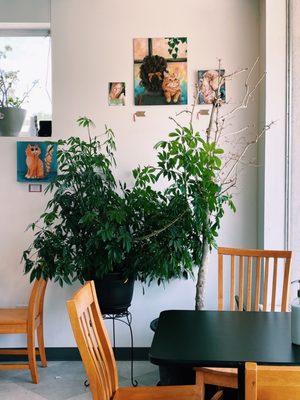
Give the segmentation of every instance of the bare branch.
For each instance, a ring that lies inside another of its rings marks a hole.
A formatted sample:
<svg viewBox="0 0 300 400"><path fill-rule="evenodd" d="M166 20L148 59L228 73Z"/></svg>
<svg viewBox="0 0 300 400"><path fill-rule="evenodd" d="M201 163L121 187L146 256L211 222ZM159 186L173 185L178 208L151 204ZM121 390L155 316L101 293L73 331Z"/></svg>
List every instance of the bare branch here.
<svg viewBox="0 0 300 400"><path fill-rule="evenodd" d="M171 117L168 118L175 123L180 129L183 129L183 126L178 123L175 118Z"/></svg>
<svg viewBox="0 0 300 400"><path fill-rule="evenodd" d="M215 141L216 143L219 135L220 137L221 131L220 133L219 115L219 111L221 103L221 91L220 93L221 86L223 82L223 78L221 76L221 59L219 59L218 62L218 78L217 97L217 105L215 121Z"/></svg>
<svg viewBox="0 0 300 400"><path fill-rule="evenodd" d="M237 182L237 177L236 175L235 179L232 180L230 184L221 191L220 194L221 195L229 191L231 188L236 186Z"/></svg>
<svg viewBox="0 0 300 400"><path fill-rule="evenodd" d="M166 230L172 226L182 218L189 210L188 208L183 212L176 218L162 228L154 231L144 236L137 238L134 239L135 242L140 241L146 240L158 235Z"/></svg>
<svg viewBox="0 0 300 400"><path fill-rule="evenodd" d="M249 83L249 81L255 68L259 61L259 57L257 57L256 61L254 63L251 68L245 83L246 83L247 86Z"/></svg>
<svg viewBox="0 0 300 400"><path fill-rule="evenodd" d="M237 70L230 74L224 76L225 81L226 80L229 80L238 75L247 71L248 71L248 68L244 68L244 69Z"/></svg>
<svg viewBox="0 0 300 400"><path fill-rule="evenodd" d="M184 110L183 110L175 114L176 116L176 117L181 115L182 114L186 114L184 113L189 114L191 114L191 110L186 109Z"/></svg>
<svg viewBox="0 0 300 400"><path fill-rule="evenodd" d="M255 125L248 125L236 131L232 132L224 133L224 137L232 136L240 134L248 130L252 127L253 127L254 129Z"/></svg>
<svg viewBox="0 0 300 400"><path fill-rule="evenodd" d="M200 90L198 83L196 83L195 86L194 101L192 107L192 109L190 115L190 125L191 127L193 122L194 116L195 108L198 101Z"/></svg>
<svg viewBox="0 0 300 400"><path fill-rule="evenodd" d="M245 82L244 87L245 85L245 92L244 97L239 105L235 107L230 111L223 115L219 117L222 119L226 119L230 117L238 111L243 110L241 109L246 109L250 100L251 99L265 77L266 73L263 73L258 80L252 89L251 91L249 87L249 82L253 73L253 72L259 61L259 58L257 58L250 70Z"/></svg>
<svg viewBox="0 0 300 400"><path fill-rule="evenodd" d="M268 131L275 122L273 120L271 123L265 126L264 127L261 132L257 134L255 139L247 143L237 159L229 170L229 171L226 175L223 181L224 182L231 177L232 174L236 169L238 165L249 149L252 146L258 143L259 139Z"/></svg>
<svg viewBox="0 0 300 400"><path fill-rule="evenodd" d="M216 106L215 102L212 104L212 108L210 116L209 124L207 129L206 130L206 138L207 142L210 142L214 120L214 116L216 108Z"/></svg>

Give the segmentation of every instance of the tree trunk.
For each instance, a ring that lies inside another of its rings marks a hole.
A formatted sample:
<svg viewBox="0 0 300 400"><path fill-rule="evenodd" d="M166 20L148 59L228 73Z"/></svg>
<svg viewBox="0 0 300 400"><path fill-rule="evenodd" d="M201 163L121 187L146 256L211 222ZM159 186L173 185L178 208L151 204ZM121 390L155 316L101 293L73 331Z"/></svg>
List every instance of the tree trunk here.
<svg viewBox="0 0 300 400"><path fill-rule="evenodd" d="M196 287L195 308L197 310L201 310L204 308L205 286L206 271L208 263L209 253L209 247L207 241L208 240L204 240L203 247L203 251L200 264L198 270L197 282Z"/></svg>

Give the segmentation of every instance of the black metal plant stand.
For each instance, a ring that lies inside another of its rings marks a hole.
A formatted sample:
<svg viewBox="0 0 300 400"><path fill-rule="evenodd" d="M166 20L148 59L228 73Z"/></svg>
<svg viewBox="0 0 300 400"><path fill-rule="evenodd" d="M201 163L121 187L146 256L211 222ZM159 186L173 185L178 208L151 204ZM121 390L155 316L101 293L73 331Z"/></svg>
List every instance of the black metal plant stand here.
<svg viewBox="0 0 300 400"><path fill-rule="evenodd" d="M139 383L134 379L133 374L133 348L134 350L133 343L133 333L131 323L132 325L132 315L130 311L126 310L125 311L117 313L103 314L103 319L106 320L111 320L112 322L113 334L113 350L116 357L116 332L115 321L121 322L122 323L128 326L130 334L130 344L131 342L130 351L131 373L131 380L132 386L136 387Z"/></svg>
<svg viewBox="0 0 300 400"><path fill-rule="evenodd" d="M116 337L115 332L116 334L115 325L115 321L119 321L119 322L123 323L129 327L131 344L130 351L131 373L131 382L134 387L138 386L138 382L134 379L133 374L133 333L131 325L132 323L132 315L130 311L126 310L118 313L103 314L102 316L104 320L112 320L113 334L113 349L115 357L116 357ZM89 384L88 380L84 380L84 386L88 388Z"/></svg>

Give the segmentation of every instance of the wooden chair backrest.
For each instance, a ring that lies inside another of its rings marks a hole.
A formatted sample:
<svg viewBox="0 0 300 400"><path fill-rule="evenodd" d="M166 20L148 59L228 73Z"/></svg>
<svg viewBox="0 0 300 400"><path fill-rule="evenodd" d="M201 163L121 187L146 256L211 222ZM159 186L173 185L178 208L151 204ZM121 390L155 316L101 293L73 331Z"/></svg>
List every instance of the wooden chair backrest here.
<svg viewBox="0 0 300 400"><path fill-rule="evenodd" d="M71 300L67 301L67 306L74 335L87 375L94 400L110 400L118 387L118 379L115 359L104 322L101 314L93 281L89 281L75 293Z"/></svg>
<svg viewBox="0 0 300 400"><path fill-rule="evenodd" d="M259 366L254 363L246 363L245 378L245 400L300 400L300 367L286 366L282 367L278 366Z"/></svg>
<svg viewBox="0 0 300 400"><path fill-rule="evenodd" d="M42 279L36 280L34 282L29 301L28 311L28 315L29 319L34 320L40 316L41 317L43 316L43 312L44 298L45 293L47 284L47 281L41 278Z"/></svg>
<svg viewBox="0 0 300 400"><path fill-rule="evenodd" d="M278 283L278 277L279 261L282 260L284 273L283 278L283 286L281 298L281 312L288 311L288 301L290 281L291 257L293 252L289 251L237 249L218 247L218 310L223 310L224 304L224 257L230 256L230 310L235 311L236 268L236 260L238 257L238 280L238 290L239 304L238 311L244 311L244 295L246 295L246 311L259 311L259 304L261 296L261 286L263 293L263 302L262 307L263 311L268 311L268 293L269 279L273 270L272 281L271 304L271 311L275 311L276 294ZM252 299L253 275L255 276L254 299L254 303L252 308ZM247 278L247 284L245 281L245 274ZM246 294L244 292L246 285ZM247 259L247 264L244 260Z"/></svg>

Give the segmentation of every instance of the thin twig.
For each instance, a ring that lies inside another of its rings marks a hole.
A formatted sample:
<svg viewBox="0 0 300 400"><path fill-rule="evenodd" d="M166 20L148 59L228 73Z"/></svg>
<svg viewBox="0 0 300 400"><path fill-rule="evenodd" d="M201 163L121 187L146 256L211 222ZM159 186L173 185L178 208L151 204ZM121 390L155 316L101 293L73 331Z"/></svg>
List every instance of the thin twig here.
<svg viewBox="0 0 300 400"><path fill-rule="evenodd" d="M191 111L187 109L183 110L175 114L177 116L175 117L182 115L180 114L188 113L186 114L191 114Z"/></svg>
<svg viewBox="0 0 300 400"><path fill-rule="evenodd" d="M235 161L233 165L230 169L225 178L223 181L225 181L230 177L233 172L237 167L240 161L244 156L246 154L250 147L258 143L259 139L268 131L275 122L273 120L271 123L265 126L262 130L256 137L254 140L246 144L246 145L236 161Z"/></svg>
<svg viewBox="0 0 300 400"><path fill-rule="evenodd" d="M171 117L168 118L175 123L180 129L183 129L183 126L178 123L175 118Z"/></svg>
<svg viewBox="0 0 300 400"><path fill-rule="evenodd" d="M200 90L198 83L197 85L196 83L195 88L196 88L194 96L194 101L193 103L191 112L190 117L190 126L192 126L193 121L194 117L194 113L196 105L198 101Z"/></svg>
<svg viewBox="0 0 300 400"><path fill-rule="evenodd" d="M224 137L232 136L237 135L246 131L250 129L250 127L256 127L253 125L248 125L236 131L227 133L224 133Z"/></svg>
<svg viewBox="0 0 300 400"><path fill-rule="evenodd" d="M249 89L247 82L245 82L245 95L240 105L239 105L235 107L229 112L225 114L221 117L220 118L224 119L228 118L238 111L247 108L250 100L261 83L264 80L266 73L263 73L259 79L256 83L254 87L250 92Z"/></svg>
<svg viewBox="0 0 300 400"><path fill-rule="evenodd" d="M215 142L219 141L218 140L218 138L221 134L221 130L220 129L223 124L221 122L221 126L219 123L219 112L221 104L221 87L223 83L223 77L221 77L221 59L218 59L218 83L216 101L217 105L215 123Z"/></svg>
<svg viewBox="0 0 300 400"><path fill-rule="evenodd" d="M180 214L177 218L173 220L162 228L154 231L151 233L141 237L137 238L134 239L135 242L140 241L146 240L158 235L159 234L163 232L169 228L181 219L189 210L188 207L185 211Z"/></svg>
<svg viewBox="0 0 300 400"><path fill-rule="evenodd" d="M245 68L243 69L237 70L230 74L226 75L224 75L224 79L227 80L231 79L236 76L249 70L247 69L249 68Z"/></svg>

